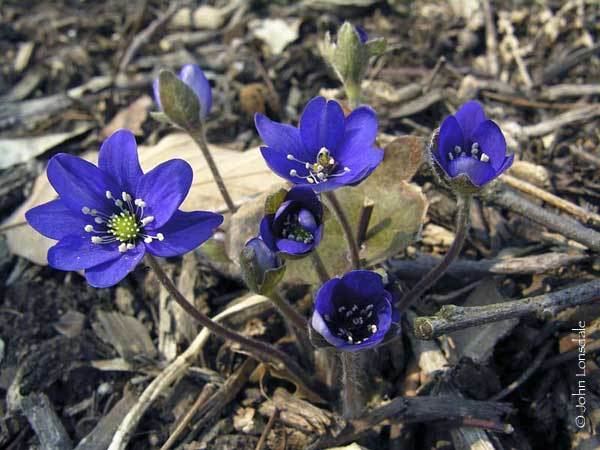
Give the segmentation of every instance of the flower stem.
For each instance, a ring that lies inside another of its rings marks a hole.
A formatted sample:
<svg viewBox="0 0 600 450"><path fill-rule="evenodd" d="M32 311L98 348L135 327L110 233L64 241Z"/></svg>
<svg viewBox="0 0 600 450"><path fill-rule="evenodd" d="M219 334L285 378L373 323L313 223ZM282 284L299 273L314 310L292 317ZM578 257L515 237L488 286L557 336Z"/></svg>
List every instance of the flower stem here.
<svg viewBox="0 0 600 450"><path fill-rule="evenodd" d="M439 280L459 254L465 241L469 227L469 216L471 197L468 195L463 195L459 194L457 198L457 207L455 239L443 259L424 276L397 304L398 311L404 311L438 280Z"/></svg>
<svg viewBox="0 0 600 450"><path fill-rule="evenodd" d="M269 297L272 302L277 308L281 314L292 326L303 334L308 339L307 329L308 325L306 320L278 291L274 290L269 295Z"/></svg>
<svg viewBox="0 0 600 450"><path fill-rule="evenodd" d="M202 122L200 121L199 125L193 129L186 130L188 133L199 147L202 152L220 192L225 202L230 213L234 213L236 210L234 203L227 189L223 179L213 158L208 147Z"/></svg>
<svg viewBox="0 0 600 450"><path fill-rule="evenodd" d="M333 191L329 191L324 194L328 200L337 220L342 228L347 243L353 270L360 268L359 249L355 237L355 236L347 216L342 206Z"/></svg>
<svg viewBox="0 0 600 450"><path fill-rule="evenodd" d="M159 281L166 289L171 296L182 308L202 325L219 337L236 343L243 349L253 355L256 359L268 364L277 371L283 372L287 372L293 380L303 386L308 388L311 394L319 396L313 389L313 384L311 379L296 362L279 349L267 343L244 336L212 320L193 306L177 288L173 282L165 272L157 260L151 254L146 254L147 261L149 265L155 273Z"/></svg>
<svg viewBox="0 0 600 450"><path fill-rule="evenodd" d="M365 402L360 383L359 376L362 370L362 357L361 352L341 352L340 356L342 363L342 380L343 386L342 397L343 417L350 420L358 418L364 410Z"/></svg>
<svg viewBox="0 0 600 450"><path fill-rule="evenodd" d="M319 255L316 249L311 252L311 257L313 264L315 270L322 285L329 280L330 276L322 260Z"/></svg>

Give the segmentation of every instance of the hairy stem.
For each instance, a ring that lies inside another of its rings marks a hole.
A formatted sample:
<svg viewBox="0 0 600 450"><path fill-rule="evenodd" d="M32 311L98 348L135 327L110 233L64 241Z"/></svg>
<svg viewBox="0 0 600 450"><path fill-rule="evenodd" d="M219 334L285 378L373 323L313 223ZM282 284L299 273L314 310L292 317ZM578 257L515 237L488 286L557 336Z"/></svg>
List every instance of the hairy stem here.
<svg viewBox="0 0 600 450"><path fill-rule="evenodd" d="M399 311L404 311L413 303L420 298L423 293L434 285L448 269L450 265L457 257L460 253L466 238L469 226L470 196L459 195L457 205L458 209L456 219L456 227L455 238L451 246L443 259L420 280L397 304Z"/></svg>
<svg viewBox="0 0 600 450"><path fill-rule="evenodd" d="M307 329L308 325L306 320L278 291L274 290L269 294L269 298L289 324L299 331L308 339Z"/></svg>
<svg viewBox="0 0 600 450"><path fill-rule="evenodd" d="M319 255L316 249L311 252L311 257L313 264L315 270L322 285L329 280L330 276L322 260Z"/></svg>
<svg viewBox="0 0 600 450"><path fill-rule="evenodd" d="M268 364L277 370L286 372L302 385L311 389L312 381L296 362L290 358L283 352L277 348L267 343L246 337L212 320L197 309L185 298L162 268L156 259L151 254L146 254L147 261L149 265L156 274L159 281L167 290L171 296L182 308L202 325L221 338L234 342L257 359Z"/></svg>
<svg viewBox="0 0 600 450"><path fill-rule="evenodd" d="M341 352L340 356L342 363L342 385L343 383L342 397L343 417L350 420L358 418L364 410L365 404L364 396L362 391L359 377L362 370L362 357L361 352Z"/></svg>
<svg viewBox="0 0 600 450"><path fill-rule="evenodd" d="M352 268L356 269L360 268L359 249L356 241L355 236L347 216L342 206L333 191L329 191L324 194L328 201L337 220L342 228L348 247Z"/></svg>
<svg viewBox="0 0 600 450"><path fill-rule="evenodd" d="M227 189L223 179L213 158L208 147L202 122L200 121L198 126L194 129L187 130L189 134L201 150L216 183L230 213L234 213L236 210L234 203Z"/></svg>

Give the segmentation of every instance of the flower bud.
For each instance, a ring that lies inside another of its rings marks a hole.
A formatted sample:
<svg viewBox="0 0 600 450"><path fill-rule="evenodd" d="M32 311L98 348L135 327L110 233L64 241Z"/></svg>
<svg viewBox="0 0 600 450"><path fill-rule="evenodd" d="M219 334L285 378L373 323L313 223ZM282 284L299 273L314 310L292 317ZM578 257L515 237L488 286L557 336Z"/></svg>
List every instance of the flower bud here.
<svg viewBox="0 0 600 450"><path fill-rule="evenodd" d="M337 42L333 42L328 32L324 41L319 44L320 51L323 57L334 69L336 73L344 85L349 99L358 101L361 83L367 71L370 57L382 54L385 50L386 44L385 40L381 38L375 39L369 41L367 34L362 28L356 27L346 21L338 31Z"/></svg>
<svg viewBox="0 0 600 450"><path fill-rule="evenodd" d="M269 249L262 239L258 238L253 238L247 242L240 255L240 261L243 278L250 290L262 295L268 295L277 285L281 280L285 272L285 266L277 254Z"/></svg>

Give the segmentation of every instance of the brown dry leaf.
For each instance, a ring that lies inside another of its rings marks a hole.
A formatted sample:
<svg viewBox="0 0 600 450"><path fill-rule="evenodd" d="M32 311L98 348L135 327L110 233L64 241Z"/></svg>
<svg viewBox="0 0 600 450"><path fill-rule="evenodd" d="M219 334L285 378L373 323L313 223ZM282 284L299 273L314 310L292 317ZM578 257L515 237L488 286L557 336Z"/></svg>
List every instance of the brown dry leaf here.
<svg viewBox="0 0 600 450"><path fill-rule="evenodd" d="M177 158L185 159L194 168L194 177L192 187L188 196L182 206L183 211L197 210L214 211L225 210L225 204L200 151L190 137L182 133L175 133L165 137L154 146L139 146L140 161L144 172L167 160ZM215 145L209 145L217 165L236 204L241 204L262 193L278 189L281 185L281 180L269 170L257 148L243 152L239 152ZM56 242L42 236L27 225L12 228L6 232L7 242L11 252L41 265L47 264L46 258L47 250ZM56 198L56 194L48 182L44 171L35 182L32 193L26 202L11 215L2 225L7 226L25 222L24 213L31 208ZM95 163L97 159L97 151L90 151L81 156Z"/></svg>
<svg viewBox="0 0 600 450"><path fill-rule="evenodd" d="M136 100L124 109L120 110L102 130L100 134L101 139L109 136L115 131L121 128L126 128L130 130L136 135L142 135L143 131L141 127L147 118L149 109L153 104L152 97L145 95Z"/></svg>

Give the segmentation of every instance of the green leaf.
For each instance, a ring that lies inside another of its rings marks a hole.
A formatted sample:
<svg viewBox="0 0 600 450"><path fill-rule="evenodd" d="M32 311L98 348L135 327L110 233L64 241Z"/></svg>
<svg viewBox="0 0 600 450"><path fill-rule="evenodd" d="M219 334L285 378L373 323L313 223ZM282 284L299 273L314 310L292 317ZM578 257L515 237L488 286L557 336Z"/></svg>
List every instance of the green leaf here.
<svg viewBox="0 0 600 450"><path fill-rule="evenodd" d="M176 76L173 72L166 70L162 70L159 75L159 93L163 111L170 121L186 130L191 130L197 127L200 121L200 107L198 99L194 91Z"/></svg>
<svg viewBox="0 0 600 450"><path fill-rule="evenodd" d="M370 56L377 56L381 55L385 52L387 45L386 38L376 38L371 40L370 40L365 44Z"/></svg>
<svg viewBox="0 0 600 450"><path fill-rule="evenodd" d="M150 116L155 120L161 123L169 124L173 125L172 121L169 118L164 112L160 111L150 111Z"/></svg>
<svg viewBox="0 0 600 450"><path fill-rule="evenodd" d="M283 201L288 192L287 190L282 188L276 192L267 196L265 203L264 210L265 215L275 214Z"/></svg>

